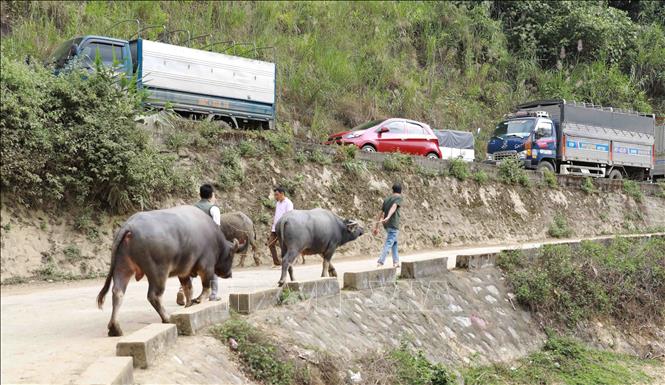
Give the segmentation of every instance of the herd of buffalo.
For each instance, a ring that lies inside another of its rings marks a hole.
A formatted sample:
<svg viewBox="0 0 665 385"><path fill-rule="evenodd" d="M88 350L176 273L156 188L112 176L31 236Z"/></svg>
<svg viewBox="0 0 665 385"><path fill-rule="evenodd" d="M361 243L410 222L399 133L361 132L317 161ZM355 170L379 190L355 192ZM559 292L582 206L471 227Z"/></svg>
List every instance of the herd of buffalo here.
<svg viewBox="0 0 665 385"><path fill-rule="evenodd" d="M108 336L119 336L123 334L118 322L118 311L128 284L132 276L139 280L146 276L149 284L147 298L165 323L170 322L162 303L162 296L165 290L167 278L177 276L184 290L186 306L206 300L210 293L210 283L216 276L231 279L234 255L243 252L240 265L244 264L245 254L250 244L253 249L255 263L259 263L256 253L256 237L252 222L247 216L241 213L224 214L219 228L202 210L192 206L179 206L173 208L136 213L127 220L116 233L112 246L111 265L104 284L97 298L97 304L101 308L112 281L113 285L112 294L113 307L108 329ZM322 254L323 260L322 276L336 276L335 268L331 263L331 258L338 247L361 236L365 230L355 221L341 218L328 210L318 208L310 210L293 210L283 215L275 227L281 251L282 261L279 286L283 286L288 271L290 279L294 280L293 265L298 255ZM192 299L192 277L201 277L202 292L196 299Z"/></svg>

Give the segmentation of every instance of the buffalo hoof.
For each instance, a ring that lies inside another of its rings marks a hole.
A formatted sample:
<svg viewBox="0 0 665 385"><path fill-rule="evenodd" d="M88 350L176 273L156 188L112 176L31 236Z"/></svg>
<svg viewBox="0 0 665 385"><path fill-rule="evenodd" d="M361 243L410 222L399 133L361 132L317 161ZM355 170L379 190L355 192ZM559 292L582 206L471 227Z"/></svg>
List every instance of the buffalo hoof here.
<svg viewBox="0 0 665 385"><path fill-rule="evenodd" d="M192 299L192 304L199 304L201 302L200 299L196 298L197 299Z"/></svg>
<svg viewBox="0 0 665 385"><path fill-rule="evenodd" d="M185 297L183 292L181 291L180 290L177 294L177 296L176 303L181 306L185 305Z"/></svg>
<svg viewBox="0 0 665 385"><path fill-rule="evenodd" d="M123 334L122 330L119 327L115 326L111 326L113 327L109 327L108 334L109 337L115 337L122 336Z"/></svg>
<svg viewBox="0 0 665 385"><path fill-rule="evenodd" d="M278 283L278 287L282 287L283 286L285 282L283 281L279 281Z"/></svg>

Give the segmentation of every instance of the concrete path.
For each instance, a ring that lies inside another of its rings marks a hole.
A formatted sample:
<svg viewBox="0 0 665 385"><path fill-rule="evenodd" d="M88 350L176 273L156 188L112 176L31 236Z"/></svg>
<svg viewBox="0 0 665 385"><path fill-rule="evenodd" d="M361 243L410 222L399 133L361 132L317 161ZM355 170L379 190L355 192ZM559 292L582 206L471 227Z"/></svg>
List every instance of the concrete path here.
<svg viewBox="0 0 665 385"><path fill-rule="evenodd" d="M97 309L95 299L104 281L100 279L77 282L26 285L2 287L1 304L1 383L38 383L61 384L71 382L99 356L114 355L117 338L106 337L108 322L111 310L111 300L109 292L103 312ZM147 300L147 279L137 282L130 282L120 313L119 321L126 335L150 323L159 322L159 317ZM264 267L235 270L232 279L220 280L222 289L221 294L227 301L229 292L241 292L255 289L275 287L281 271ZM402 260L414 260L434 257L493 252L506 248L523 248L536 247L546 243L564 242L569 240L454 248L424 252L403 256ZM339 260L335 264L340 281L344 272L373 268L375 264L375 257L358 257ZM295 265L295 278L301 280L318 278L322 270L319 257L308 256L306 265ZM172 312L178 308L174 301L180 283L176 278L168 279L164 300L167 311ZM195 282L195 294L201 289L198 278Z"/></svg>

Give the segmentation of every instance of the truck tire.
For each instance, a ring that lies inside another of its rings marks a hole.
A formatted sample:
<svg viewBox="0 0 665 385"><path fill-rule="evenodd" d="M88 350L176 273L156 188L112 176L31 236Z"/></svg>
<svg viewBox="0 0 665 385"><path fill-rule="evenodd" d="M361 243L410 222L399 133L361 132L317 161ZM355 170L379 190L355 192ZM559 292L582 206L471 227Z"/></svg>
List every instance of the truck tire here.
<svg viewBox="0 0 665 385"><path fill-rule="evenodd" d="M542 161L538 164L537 169L537 171L544 173L545 170L547 170L554 173L555 169L551 162L546 161Z"/></svg>
<svg viewBox="0 0 665 385"><path fill-rule="evenodd" d="M368 144L363 146L362 146L361 150L365 152L375 153L376 151L376 150L373 145Z"/></svg>
<svg viewBox="0 0 665 385"><path fill-rule="evenodd" d="M612 180L621 180L623 179L623 175L619 169L614 169L609 173L608 178Z"/></svg>

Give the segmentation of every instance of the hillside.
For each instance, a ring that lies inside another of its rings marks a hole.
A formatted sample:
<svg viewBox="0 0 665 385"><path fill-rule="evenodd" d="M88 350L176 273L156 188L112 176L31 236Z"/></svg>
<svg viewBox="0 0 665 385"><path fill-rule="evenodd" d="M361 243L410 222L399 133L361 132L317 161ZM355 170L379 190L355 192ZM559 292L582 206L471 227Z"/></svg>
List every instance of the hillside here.
<svg viewBox="0 0 665 385"><path fill-rule="evenodd" d="M150 26L141 36L183 44L191 36L190 46L253 56L251 46L275 48L259 51L259 58L278 62L279 124L292 127L297 135L318 140L333 131L379 117L402 116L426 121L434 127L467 130L482 128L478 148L480 157L494 122L517 103L536 98L564 98L649 112L665 112L665 5L661 2L641 1L559 2L555 5L544 1L510 2L495 1L399 3L361 2L152 2L42 2L2 1L2 56L18 60L44 61L60 42L77 35L96 34L125 38L136 37L137 28L134 22L115 23L126 19L139 19L142 26ZM233 46L231 42L252 44Z"/></svg>

